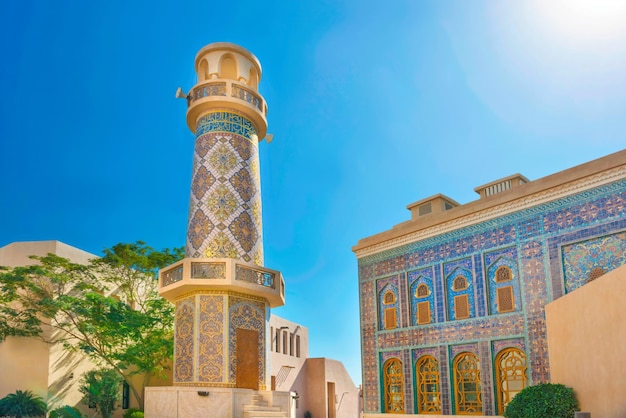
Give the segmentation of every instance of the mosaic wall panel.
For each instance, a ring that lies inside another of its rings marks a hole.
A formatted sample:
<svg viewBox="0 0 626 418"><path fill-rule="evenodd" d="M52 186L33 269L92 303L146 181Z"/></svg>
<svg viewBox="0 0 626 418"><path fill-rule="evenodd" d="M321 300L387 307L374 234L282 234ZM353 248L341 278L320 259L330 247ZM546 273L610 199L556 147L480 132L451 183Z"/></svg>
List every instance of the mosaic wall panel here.
<svg viewBox="0 0 626 418"><path fill-rule="evenodd" d="M438 346L445 357L449 346L477 342L482 362L492 368L492 357L506 344L516 344L528 355L530 384L550 381L544 305L565 293L564 276L573 270L577 244L592 243L599 248L605 248L626 230L626 180L621 180L470 226L358 259L361 291L361 313L365 412L381 412L379 378L372 372L382 352L408 349L411 354L423 348ZM411 283L417 276L411 272L432 268L436 324L416 326L412 319L401 328L390 331L378 331L378 304L372 301L377 295L374 287L381 278L406 277L406 293L399 291L413 313L413 307ZM474 277L475 318L450 322L445 314L450 305L446 293L446 280L459 261L467 263L464 267ZM515 312L496 314L493 309L495 289L493 279L496 267L507 264L516 280L514 290ZM442 383L443 413L452 413L450 385ZM494 389L490 373L483 392L488 393L485 408L495 408ZM614 245L613 256L608 256L616 267L624 252ZM441 364L443 377L448 373L452 358ZM582 260L582 251L578 251L577 260Z"/></svg>
<svg viewBox="0 0 626 418"><path fill-rule="evenodd" d="M225 296L213 295L200 295L199 299L200 313L199 311L198 342L198 376L197 380L200 382L221 383L226 381L224 370L224 314Z"/></svg>
<svg viewBox="0 0 626 418"><path fill-rule="evenodd" d="M435 315L435 304L433 280L432 278L433 272L433 268L421 269L423 270L413 271L408 273L409 291L409 295L411 302L411 308L410 312L411 318L410 324L414 326L418 325L418 303L427 302L430 310L430 322L432 323L436 322ZM427 289L426 295L418 294L418 289Z"/></svg>
<svg viewBox="0 0 626 418"><path fill-rule="evenodd" d="M400 313L399 306L400 294L398 288L398 277L394 275L394 277L383 279L377 281L378 297L378 306L379 330L386 330L385 317L385 311L389 309L394 309L396 317L395 322L395 328L400 327ZM392 301L386 300L389 296L390 292L393 296Z"/></svg>
<svg viewBox="0 0 626 418"><path fill-rule="evenodd" d="M493 361L499 352L507 348L517 348L526 353L526 346L524 338L518 338L514 339L509 339L493 341L492 344Z"/></svg>
<svg viewBox="0 0 626 418"><path fill-rule="evenodd" d="M469 309L469 314L470 318L476 317L475 300L475 282L473 273L473 267L471 258L458 260L444 264L444 273L446 285L446 297L448 309L447 315L450 320L456 320L455 302L455 297L460 296L467 296ZM466 279L467 286L464 290L455 290L454 283L460 275Z"/></svg>
<svg viewBox="0 0 626 418"><path fill-rule="evenodd" d="M565 288L567 293L572 291L585 284L594 270L599 269L605 273L626 264L626 232L619 233L600 237L562 246L562 253Z"/></svg>
<svg viewBox="0 0 626 418"><path fill-rule="evenodd" d="M266 307L264 303L256 300L232 296L229 299L229 322L230 326L229 335L229 351L230 355L229 368L230 383L236 384L237 356L237 345L236 330L239 328L258 332L259 384L264 385L266 375L265 354Z"/></svg>
<svg viewBox="0 0 626 418"><path fill-rule="evenodd" d="M522 311L522 301L519 280L519 271L517 261L517 252L515 247L511 247L496 251L485 253L484 256L489 294L489 314L498 314L497 303L496 305L497 295L497 289L509 286L513 287L514 311ZM500 267L506 267L510 269L511 279L504 282L496 282L496 273Z"/></svg>
<svg viewBox="0 0 626 418"><path fill-rule="evenodd" d="M186 251L186 257L232 258L263 265L262 222L259 160L257 141L249 139L255 132L252 123L243 116L230 112L213 112L201 117L197 123Z"/></svg>
<svg viewBox="0 0 626 418"><path fill-rule="evenodd" d="M178 382L185 383L194 381L194 335L195 313L195 297L190 297L176 302L175 313L175 336L174 359L174 382Z"/></svg>

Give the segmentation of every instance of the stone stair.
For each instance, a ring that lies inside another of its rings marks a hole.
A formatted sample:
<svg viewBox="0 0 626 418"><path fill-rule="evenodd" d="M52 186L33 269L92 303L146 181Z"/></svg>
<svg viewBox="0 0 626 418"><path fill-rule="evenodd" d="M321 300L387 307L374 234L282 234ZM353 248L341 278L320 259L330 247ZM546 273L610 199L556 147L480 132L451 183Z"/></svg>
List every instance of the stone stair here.
<svg viewBox="0 0 626 418"><path fill-rule="evenodd" d="M262 395L258 394L253 394L251 404L243 406L243 418L289 418L288 413L283 411L282 411L280 407L269 406L267 401L264 400Z"/></svg>

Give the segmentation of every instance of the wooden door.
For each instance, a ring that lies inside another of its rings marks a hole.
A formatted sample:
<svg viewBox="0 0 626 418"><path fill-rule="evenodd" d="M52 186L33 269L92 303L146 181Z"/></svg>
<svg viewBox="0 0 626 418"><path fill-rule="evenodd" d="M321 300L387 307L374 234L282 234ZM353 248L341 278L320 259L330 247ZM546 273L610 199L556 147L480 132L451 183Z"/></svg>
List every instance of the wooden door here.
<svg viewBox="0 0 626 418"><path fill-rule="evenodd" d="M242 329L238 328L236 331L236 353L237 359L236 382L236 387L257 390L259 389L259 366L258 343L258 331Z"/></svg>

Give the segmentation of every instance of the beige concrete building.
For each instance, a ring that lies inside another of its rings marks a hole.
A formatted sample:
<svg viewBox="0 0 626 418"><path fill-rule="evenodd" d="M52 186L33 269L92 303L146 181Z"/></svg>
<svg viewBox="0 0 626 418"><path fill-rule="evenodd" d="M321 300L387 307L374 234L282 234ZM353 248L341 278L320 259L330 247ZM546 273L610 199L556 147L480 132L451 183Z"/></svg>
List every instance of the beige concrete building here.
<svg viewBox="0 0 626 418"><path fill-rule="evenodd" d="M70 352L64 349L61 342L51 343L42 340L55 341L60 334L49 328L44 328L43 339L37 338L10 337L0 344L0 398L19 390L29 390L43 398L47 403L50 410L66 405L77 407L90 417L95 412L81 402L83 395L79 392L80 381L83 374L96 366L85 356L78 352ZM85 264L97 256L58 241L34 241L32 242L15 242L0 248L0 266L14 267L31 265L37 263L30 256L44 256L50 253L68 259L74 263ZM124 403L131 407L137 407L138 403L123 385L120 389ZM154 378L151 384L158 385L171 384L171 380L162 380ZM124 411L121 407L115 413L115 417L121 417ZM116 289L112 289L110 293L114 293Z"/></svg>
<svg viewBox="0 0 626 418"><path fill-rule="evenodd" d="M574 388L581 410L588 412L595 418L626 418L626 401L624 395L626 391L626 360L624 344L626 340L626 311L623 304L623 297L626 293L626 266L622 266L598 278L592 282L546 305L546 317L551 376L552 381Z"/></svg>
<svg viewBox="0 0 626 418"><path fill-rule="evenodd" d="M310 412L312 417L327 418L357 418L360 413L360 389L356 387L344 366L341 362L326 358L308 358L308 328L271 314L270 321L270 331L271 339L270 350L272 390L289 391L296 394L295 411L295 418L304 418L306 411Z"/></svg>

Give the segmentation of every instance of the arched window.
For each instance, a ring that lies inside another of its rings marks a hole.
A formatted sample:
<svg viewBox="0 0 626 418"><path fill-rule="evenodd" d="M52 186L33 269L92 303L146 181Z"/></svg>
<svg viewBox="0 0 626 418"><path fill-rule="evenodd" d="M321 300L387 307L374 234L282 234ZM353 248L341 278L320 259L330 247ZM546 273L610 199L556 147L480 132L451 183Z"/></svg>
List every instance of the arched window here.
<svg viewBox="0 0 626 418"><path fill-rule="evenodd" d="M417 405L419 414L441 414L440 382L438 362L433 356L427 355L420 358L416 365L417 389Z"/></svg>
<svg viewBox="0 0 626 418"><path fill-rule="evenodd" d="M496 385L497 406L498 414L502 414L505 408L515 395L528 386L526 354L517 348L508 348L503 350L496 356L495 363Z"/></svg>
<svg viewBox="0 0 626 418"><path fill-rule="evenodd" d="M208 65L208 61L205 59L200 62L198 74L199 82L201 82L209 79Z"/></svg>
<svg viewBox="0 0 626 418"><path fill-rule="evenodd" d="M256 69L257 68L252 67L249 72L248 85L254 88L255 89L257 89L258 85L258 73Z"/></svg>
<svg viewBox="0 0 626 418"><path fill-rule="evenodd" d="M423 297L427 297L430 293L427 285L425 284L421 284L417 287L416 296L416 297L420 298Z"/></svg>
<svg viewBox="0 0 626 418"><path fill-rule="evenodd" d="M393 358L386 361L383 367L384 389L384 404L386 413L395 413L400 414L404 413L404 379L402 365L402 363L399 359Z"/></svg>
<svg viewBox="0 0 626 418"><path fill-rule="evenodd" d="M498 283L504 282L512 280L513 276L512 272L510 268L506 266L501 266L496 270L495 277L495 282Z"/></svg>
<svg viewBox="0 0 626 418"><path fill-rule="evenodd" d="M391 304L395 303L396 299L395 294L391 291L387 291L384 295L383 299L383 303L386 304Z"/></svg>
<svg viewBox="0 0 626 418"><path fill-rule="evenodd" d="M228 79L237 80L237 69L235 60L231 56L227 55L222 58L220 69L220 78L224 78Z"/></svg>
<svg viewBox="0 0 626 418"><path fill-rule="evenodd" d="M463 276L458 275L460 276L455 277L455 278L453 282L453 289L454 291L458 291L467 289L468 285L467 279Z"/></svg>
<svg viewBox="0 0 626 418"><path fill-rule="evenodd" d="M459 415L482 415L482 392L480 380L480 362L477 356L468 352L464 352L457 355L454 361L453 367L454 379L454 393L456 405L456 413Z"/></svg>

